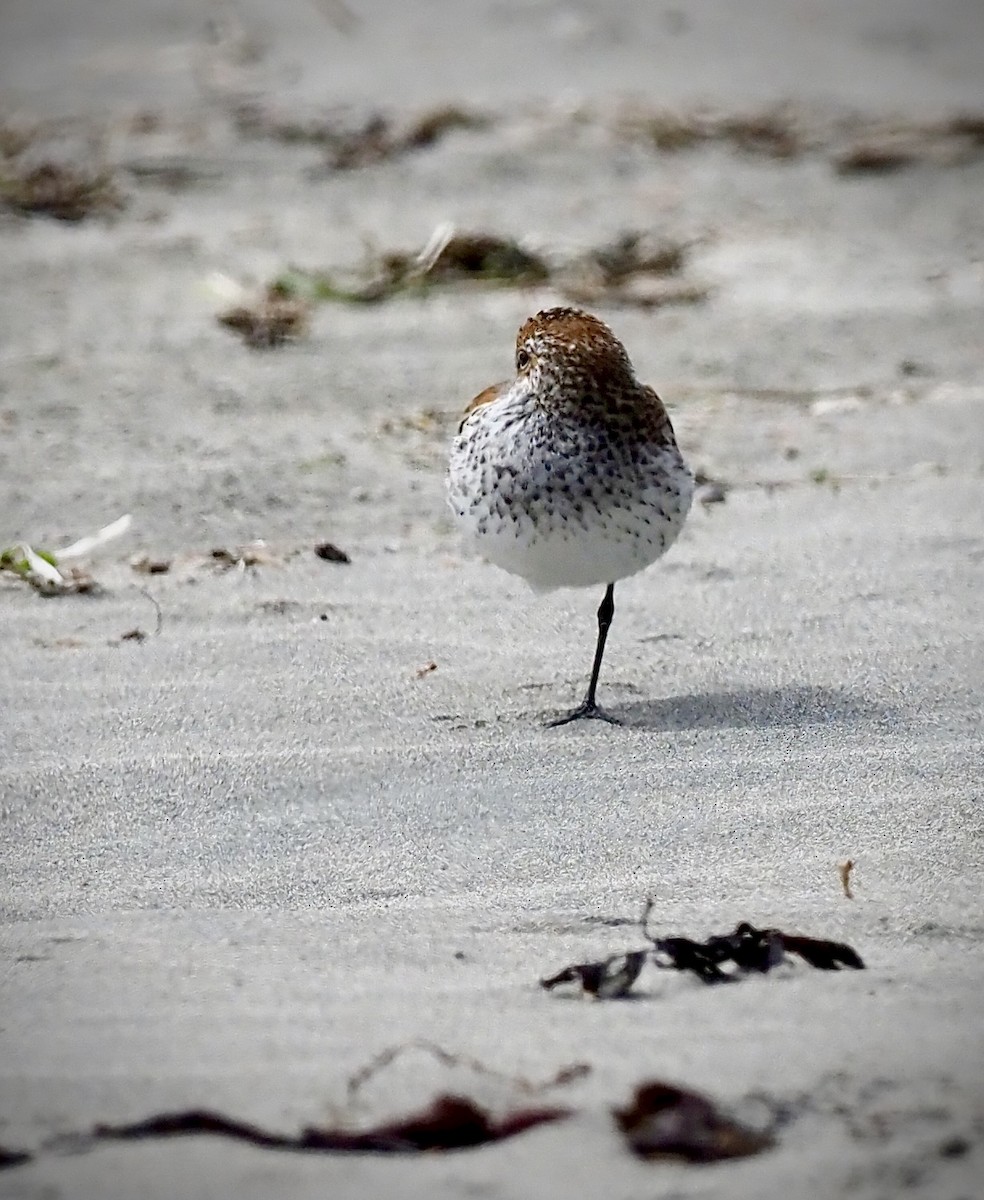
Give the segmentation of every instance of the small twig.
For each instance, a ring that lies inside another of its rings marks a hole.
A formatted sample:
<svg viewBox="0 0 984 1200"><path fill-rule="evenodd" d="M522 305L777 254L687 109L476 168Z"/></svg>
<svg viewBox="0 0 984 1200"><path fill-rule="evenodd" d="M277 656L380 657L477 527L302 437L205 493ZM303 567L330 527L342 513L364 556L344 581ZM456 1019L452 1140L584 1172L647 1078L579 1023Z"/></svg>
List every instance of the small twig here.
<svg viewBox="0 0 984 1200"><path fill-rule="evenodd" d="M510 1075L491 1068L479 1060L467 1056L454 1054L431 1042L424 1040L414 1040L387 1048L375 1056L348 1079L346 1086L346 1093L350 1104L369 1080L406 1052L412 1050L419 1050L431 1055L444 1065L450 1067L466 1067L476 1073L508 1082L524 1093L535 1094L570 1082L588 1073L591 1068L586 1064L572 1064L560 1069L553 1077L541 1082L533 1082L521 1076Z"/></svg>
<svg viewBox="0 0 984 1200"><path fill-rule="evenodd" d="M145 598L151 602L155 609L156 613L156 624L154 636L159 636L162 631L163 625L163 611L157 599L152 595L148 589L141 587L136 588Z"/></svg>
<svg viewBox="0 0 984 1200"><path fill-rule="evenodd" d="M649 932L648 924L651 913L655 905L655 897L651 895L646 899L639 923L642 935L649 941L655 945L660 941Z"/></svg>
<svg viewBox="0 0 984 1200"><path fill-rule="evenodd" d="M853 859L849 859L838 866L838 871L844 895L848 900L854 900L854 894L851 887L851 875L855 865Z"/></svg>

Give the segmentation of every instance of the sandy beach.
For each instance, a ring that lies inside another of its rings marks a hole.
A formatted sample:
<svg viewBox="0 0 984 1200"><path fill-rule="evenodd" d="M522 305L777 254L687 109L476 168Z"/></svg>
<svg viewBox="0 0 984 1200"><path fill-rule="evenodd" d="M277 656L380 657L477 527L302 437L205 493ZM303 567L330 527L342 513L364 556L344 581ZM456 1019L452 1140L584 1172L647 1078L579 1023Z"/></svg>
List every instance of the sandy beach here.
<svg viewBox="0 0 984 1200"><path fill-rule="evenodd" d="M0 548L57 549L130 513L129 532L78 560L98 591L46 597L11 570L0 575L0 1147L32 1156L0 1172L0 1196L19 1200L242 1197L671 1197L974 1200L984 1180L984 771L984 206L984 17L974 4L862 3L373 3L71 4L16 0L0 16L2 195L37 161L104 169L120 201L75 222L0 208ZM466 554L444 501L447 444L470 397L510 374L516 327L532 312L585 294L668 404L682 449L706 485L678 544L657 566L619 585L600 698L625 724L543 727L584 692L600 594L571 590L542 595ZM499 1113L535 1102L569 1107L570 1117L479 1148L419 1155L301 1154L206 1136L81 1145L74 1136L164 1112L206 1108L286 1134L315 1124L358 1128L421 1109L441 1093L465 1095ZM743 922L849 943L868 969L824 972L798 962L721 987L650 964L627 1000L564 999L538 984L565 966L647 946L637 918L651 895L650 930L702 939ZM647 1079L693 1088L776 1139L765 1152L709 1166L633 1156L611 1117ZM489 280L402 290L373 302L332 302L325 280L361 281L390 254L414 255L444 225L516 241L550 269L522 287ZM236 286L249 298L277 278L299 281L304 317L296 341L257 350L216 319ZM578 273L633 234L679 249L675 269L613 285ZM421 1041L460 1061L412 1048L353 1093L347 1081L386 1048ZM533 1088L577 1063L589 1069L553 1088ZM441 111L440 137L418 134ZM350 561L317 556L329 542ZM837 869L850 859L850 899Z"/></svg>

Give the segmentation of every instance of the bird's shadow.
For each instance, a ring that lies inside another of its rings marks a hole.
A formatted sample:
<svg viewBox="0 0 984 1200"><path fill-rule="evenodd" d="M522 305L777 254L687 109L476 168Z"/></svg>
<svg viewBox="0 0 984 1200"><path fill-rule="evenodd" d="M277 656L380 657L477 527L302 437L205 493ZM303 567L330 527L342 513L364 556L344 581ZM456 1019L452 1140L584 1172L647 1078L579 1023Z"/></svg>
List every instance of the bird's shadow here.
<svg viewBox="0 0 984 1200"><path fill-rule="evenodd" d="M610 712L627 727L663 732L744 728L802 727L834 723L875 723L884 727L898 727L899 717L895 711L845 689L816 686L789 686L777 688L752 688L728 692L714 692L637 701L610 705Z"/></svg>

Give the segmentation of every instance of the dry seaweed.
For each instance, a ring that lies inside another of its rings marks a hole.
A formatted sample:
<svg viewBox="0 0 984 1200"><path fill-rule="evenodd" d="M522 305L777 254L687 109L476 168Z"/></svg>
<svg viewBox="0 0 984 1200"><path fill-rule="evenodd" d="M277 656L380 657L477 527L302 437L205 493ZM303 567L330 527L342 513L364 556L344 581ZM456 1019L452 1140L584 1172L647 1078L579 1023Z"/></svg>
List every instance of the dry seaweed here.
<svg viewBox="0 0 984 1200"><path fill-rule="evenodd" d="M589 251L586 261L596 266L606 286L618 286L634 274L649 273L663 275L679 274L685 265L689 247L687 243L673 240L655 241L647 235L637 231L629 231L621 234L610 243Z"/></svg>
<svg viewBox="0 0 984 1200"><path fill-rule="evenodd" d="M407 1117L356 1131L308 1126L295 1136L277 1134L247 1122L242 1122L208 1110L188 1110L159 1114L135 1123L123 1125L97 1125L91 1136L96 1140L130 1140L208 1134L232 1138L266 1148L316 1152L406 1154L458 1150L503 1140L545 1123L558 1121L571 1115L571 1109L556 1107L520 1108L495 1118L469 1098L445 1094L436 1097L429 1107Z"/></svg>
<svg viewBox="0 0 984 1200"><path fill-rule="evenodd" d="M786 952L797 955L812 966L822 970L839 970L846 967L854 970L866 968L864 962L854 949L846 944L832 941L787 934L776 931L765 932L777 933Z"/></svg>
<svg viewBox="0 0 984 1200"><path fill-rule="evenodd" d="M778 929L759 929L747 922L739 923L732 933L711 936L702 942L683 937L656 938L648 933L648 920L654 903L650 898L645 907L641 923L644 934L653 944L655 965L693 973L707 983L725 982L749 973L766 973L784 961L787 955L794 954L817 969L836 970L843 968L864 969L864 962L854 949L843 943L788 934Z"/></svg>
<svg viewBox="0 0 984 1200"><path fill-rule="evenodd" d="M170 559L155 559L145 553L130 559L130 566L137 573L150 575L163 574L170 571L172 564Z"/></svg>
<svg viewBox="0 0 984 1200"><path fill-rule="evenodd" d="M367 118L361 127L338 132L326 142L328 168L337 171L350 170L371 165L392 157L396 153L389 121L378 113Z"/></svg>
<svg viewBox="0 0 984 1200"><path fill-rule="evenodd" d="M856 115L838 119L827 119L785 106L737 114L703 109L674 112L633 107L618 115L615 132L621 137L650 146L662 153L682 152L709 143L725 144L740 153L789 160L810 152L827 154L839 175L884 174L922 163L948 167L980 159L984 146L984 113L962 112L942 120L922 121Z"/></svg>
<svg viewBox="0 0 984 1200"><path fill-rule="evenodd" d="M340 1126L308 1126L296 1134L282 1133L208 1109L195 1108L156 1113L140 1120L119 1124L97 1124L86 1134L59 1139L51 1145L64 1152L66 1148L81 1151L101 1141L135 1141L205 1135L229 1138L267 1149L323 1153L417 1154L463 1150L507 1139L541 1125L565 1119L574 1111L568 1107L528 1103L495 1115L469 1097L443 1092L417 1112L358 1130ZM423 1051L449 1067L463 1067L504 1082L530 1098L583 1077L590 1069L582 1064L569 1064L546 1080L537 1082L500 1072L475 1059L454 1054L433 1043L416 1041L387 1048L354 1073L347 1081L346 1090L350 1106L367 1083L407 1051ZM8 1152L0 1158L0 1167L28 1161L29 1155Z"/></svg>
<svg viewBox="0 0 984 1200"><path fill-rule="evenodd" d="M62 1153L84 1151L101 1142L168 1139L192 1136L217 1136L268 1149L312 1153L406 1155L460 1151L504 1140L540 1126L572 1117L573 1108L531 1102L495 1115L469 1097L445 1091L417 1112L359 1129L333 1125L306 1126L297 1134L283 1133L209 1109L196 1108L156 1113L136 1121L117 1124L98 1123L86 1134L58 1138L48 1146ZM690 1162L710 1162L757 1153L773 1145L773 1132L752 1129L727 1116L708 1098L668 1083L650 1080L638 1086L627 1106L611 1110L630 1150L643 1159L675 1158ZM366 1083L408 1050L425 1051L449 1067L464 1067L507 1083L530 1097L581 1078L589 1069L581 1063L565 1066L545 1081L535 1082L491 1069L482 1062L451 1053L431 1042L411 1042L388 1048L357 1071L347 1082L348 1101L352 1104ZM30 1153L0 1149L0 1167L13 1167L32 1160Z"/></svg>
<svg viewBox="0 0 984 1200"><path fill-rule="evenodd" d="M26 215L41 215L68 222L78 222L93 215L103 215L120 210L124 202L111 171L105 168L89 170L47 161L22 170L0 169L0 197L8 208Z"/></svg>
<svg viewBox="0 0 984 1200"><path fill-rule="evenodd" d="M944 126L947 132L958 137L965 137L980 147L984 147L984 113L976 113L967 112L956 114L947 121Z"/></svg>
<svg viewBox="0 0 984 1200"><path fill-rule="evenodd" d="M411 122L402 136L402 146L407 149L429 147L455 129L474 130L485 129L491 124L491 120L487 115L462 108L456 105L443 105L422 113Z"/></svg>
<svg viewBox="0 0 984 1200"><path fill-rule="evenodd" d="M775 1141L771 1133L752 1129L727 1116L706 1096L660 1081L652 1081L639 1085L628 1107L612 1110L616 1122L633 1154L646 1159L678 1158L693 1163L706 1163L757 1154L773 1146Z"/></svg>
<svg viewBox="0 0 984 1200"><path fill-rule="evenodd" d="M419 253L388 252L367 263L360 278L350 283L341 283L326 273L291 270L281 275L271 286L281 294L311 301L319 300L364 304L377 303L403 293L425 294L436 287L477 283L489 286L526 286L547 281L551 272L543 260L511 239L488 234L457 232L450 226L441 226Z"/></svg>
<svg viewBox="0 0 984 1200"><path fill-rule="evenodd" d="M32 1160L32 1156L29 1152L10 1150L0 1145L0 1169L10 1168L22 1165Z"/></svg>
<svg viewBox="0 0 984 1200"><path fill-rule="evenodd" d="M325 167L332 171L346 171L370 166L400 157L410 152L433 146L454 130L473 130L485 128L490 124L489 116L454 105L442 105L422 112L403 123L380 111L360 112L347 108L337 108L310 118L279 114L268 108L251 102L242 104L234 110L233 117L237 130L243 135L288 143L318 145L325 149Z"/></svg>
<svg viewBox="0 0 984 1200"><path fill-rule="evenodd" d="M248 568L255 568L259 566L281 565L282 559L270 551L264 541L258 540L252 543L238 547L233 550L223 547L214 548L210 553L210 561L219 569L224 571L233 570L244 571Z"/></svg>
<svg viewBox="0 0 984 1200"><path fill-rule="evenodd" d="M351 170L400 157L409 152L435 145L453 130L486 128L489 123L488 117L451 105L445 105L427 111L410 120L406 126L401 127L388 118L378 113L367 118L360 128L349 129L326 140L328 168L336 171Z"/></svg>
<svg viewBox="0 0 984 1200"><path fill-rule="evenodd" d="M89 572L78 566L60 567L55 555L44 550L36 551L26 544L0 552L0 573L9 575L24 582L44 597L51 597L78 594L97 594L102 590Z"/></svg>
<svg viewBox="0 0 984 1200"><path fill-rule="evenodd" d="M576 964L563 969L554 976L541 980L541 987L550 991L571 983L583 994L600 999L613 999L627 996L638 977L648 956L649 951L634 951L629 953L612 956L600 962Z"/></svg>
<svg viewBox="0 0 984 1200"><path fill-rule="evenodd" d="M709 137L706 123L692 114L677 114L666 110L621 118L620 127L623 132L649 140L656 149L666 152L673 152L693 147Z"/></svg>
<svg viewBox="0 0 984 1200"><path fill-rule="evenodd" d="M448 224L439 226L419 252L388 251L370 257L353 279L343 281L328 273L288 269L270 285L277 294L312 302L329 301L362 304L378 303L401 294L422 295L442 286L530 287L549 283L573 301L630 305L649 308L670 304L697 303L707 298L707 288L679 277L686 263L689 244L633 231L624 233L610 243L563 261L553 261L508 237L480 232L457 231Z"/></svg>
<svg viewBox="0 0 984 1200"><path fill-rule="evenodd" d="M190 1109L158 1114L139 1121L121 1125L97 1124L90 1135L96 1140L139 1140L201 1134L210 1134L229 1137L263 1147L280 1148L296 1147L299 1139L271 1133L255 1125L224 1116L218 1113L202 1109Z"/></svg>
<svg viewBox="0 0 984 1200"><path fill-rule="evenodd" d="M835 169L840 175L863 174L883 174L899 170L916 162L919 156L914 146L889 142L860 142L836 154L833 159Z"/></svg>
<svg viewBox="0 0 984 1200"><path fill-rule="evenodd" d="M274 282L254 301L237 304L218 314L219 323L241 335L249 347L256 349L270 349L298 339L306 331L310 309L309 303L304 299L287 293Z"/></svg>
<svg viewBox="0 0 984 1200"><path fill-rule="evenodd" d="M794 158L802 152L803 140L790 113L781 109L771 109L762 112L721 118L716 125L715 134L719 139L727 141L737 149L746 153L781 159Z"/></svg>
<svg viewBox="0 0 984 1200"><path fill-rule="evenodd" d="M671 153L693 148L703 143L716 142L728 144L740 152L783 159L795 157L805 149L804 137L794 114L786 108L770 108L761 111L738 114L725 114L702 111L685 112L630 110L619 117L616 128L624 136L647 143L662 152Z"/></svg>
<svg viewBox="0 0 984 1200"><path fill-rule="evenodd" d="M840 145L834 144L831 157L836 171L842 175L886 174L916 165L955 166L979 160L984 152L984 114L962 113L941 121L925 122L900 120L848 121L842 132L846 140Z"/></svg>
<svg viewBox="0 0 984 1200"><path fill-rule="evenodd" d="M645 904L640 921L641 932L651 945L650 949L625 952L598 962L571 965L541 981L541 987L551 991L563 985L573 984L584 993L601 999L618 998L627 996L648 960L657 967L691 973L707 984L731 982L749 975L767 973L794 955L815 968L825 970L864 969L864 962L853 948L843 943L788 934L773 928L759 929L747 922L740 922L732 932L712 936L702 941L682 936L657 937L648 928L653 902L651 897Z"/></svg>
<svg viewBox="0 0 984 1200"><path fill-rule="evenodd" d="M486 281L525 285L545 282L551 273L544 260L512 239L484 233L457 232L448 228L439 231L421 253L406 269L418 269L428 282Z"/></svg>
<svg viewBox="0 0 984 1200"><path fill-rule="evenodd" d="M351 560L348 554L334 544L326 541L315 545L314 550L315 555L321 560L337 564L350 564Z"/></svg>
<svg viewBox="0 0 984 1200"><path fill-rule="evenodd" d="M637 231L629 231L621 234L610 243L592 249L557 268L553 274L553 283L572 301L590 304L615 304L651 308L672 304L699 303L708 297L706 288L678 278L686 265L689 243L666 239L661 240Z"/></svg>
<svg viewBox="0 0 984 1200"><path fill-rule="evenodd" d="M781 936L774 930L758 931L747 925L739 925L733 934L712 936L702 943L682 936L654 939L654 961L657 966L692 972L707 983L718 983L736 978L739 973L756 972L765 973L783 961L784 954Z"/></svg>

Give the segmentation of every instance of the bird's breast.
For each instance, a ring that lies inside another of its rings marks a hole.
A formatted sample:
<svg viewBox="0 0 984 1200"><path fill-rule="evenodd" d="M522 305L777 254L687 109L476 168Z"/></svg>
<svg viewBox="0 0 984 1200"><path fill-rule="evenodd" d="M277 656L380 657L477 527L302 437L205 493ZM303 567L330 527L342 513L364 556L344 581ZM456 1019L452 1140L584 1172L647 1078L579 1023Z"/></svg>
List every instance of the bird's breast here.
<svg viewBox="0 0 984 1200"><path fill-rule="evenodd" d="M448 481L449 502L461 524L489 560L541 587L578 586L609 582L640 570L659 557L675 539L689 509L694 481L675 445L620 438L596 424L559 419L536 409L498 401L478 407L467 417L453 446Z"/></svg>

